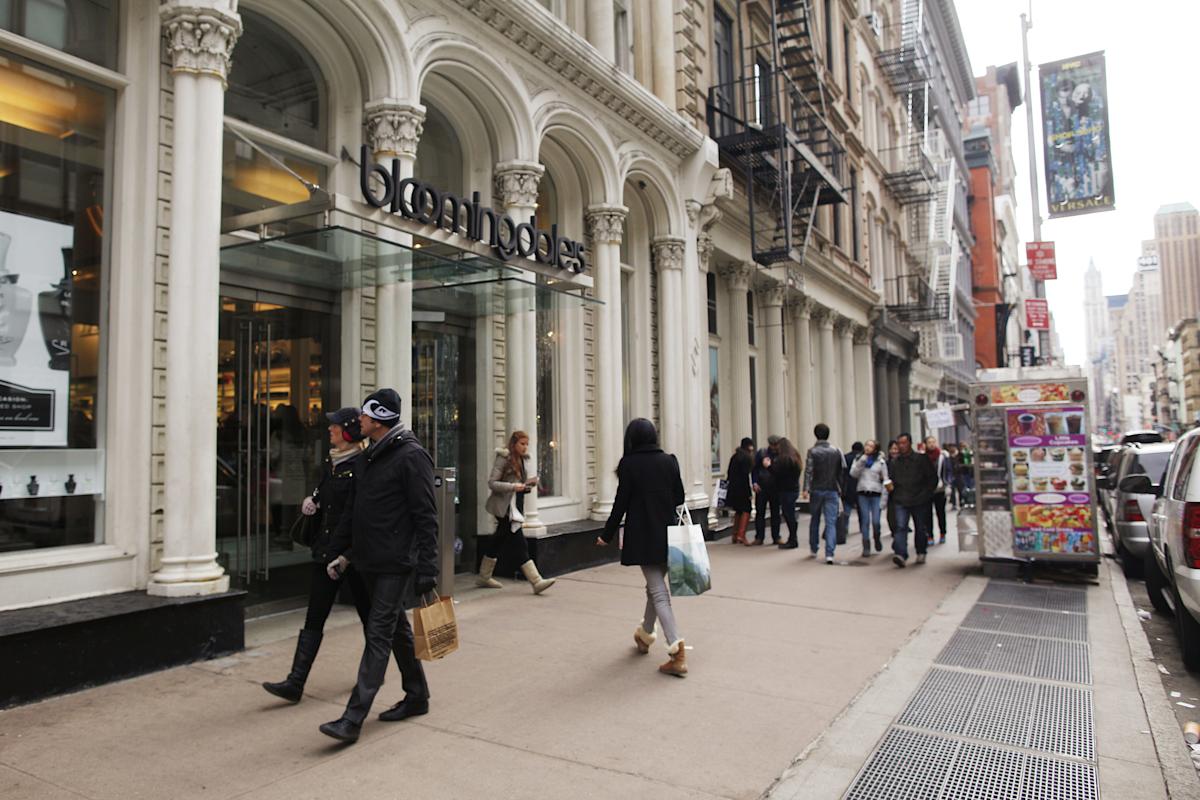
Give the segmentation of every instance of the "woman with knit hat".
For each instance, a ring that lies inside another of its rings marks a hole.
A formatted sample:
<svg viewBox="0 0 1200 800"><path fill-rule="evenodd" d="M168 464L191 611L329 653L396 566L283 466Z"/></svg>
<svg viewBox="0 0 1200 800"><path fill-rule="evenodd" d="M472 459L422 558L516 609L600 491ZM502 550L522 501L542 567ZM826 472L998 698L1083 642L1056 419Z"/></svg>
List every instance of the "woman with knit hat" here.
<svg viewBox="0 0 1200 800"><path fill-rule="evenodd" d="M370 609L369 594L361 574L350 565L336 580L328 575L326 565L332 558L329 548L353 482L355 458L362 452L363 444L358 408L348 407L326 414L331 448L325 460L317 488L301 504L302 514L313 518L312 527L315 532L311 544L313 566L307 612L304 627L300 632L290 674L283 682L264 682L262 687L272 694L294 703L301 699L305 683L323 636L323 628L343 581L348 583L361 621L365 625Z"/></svg>

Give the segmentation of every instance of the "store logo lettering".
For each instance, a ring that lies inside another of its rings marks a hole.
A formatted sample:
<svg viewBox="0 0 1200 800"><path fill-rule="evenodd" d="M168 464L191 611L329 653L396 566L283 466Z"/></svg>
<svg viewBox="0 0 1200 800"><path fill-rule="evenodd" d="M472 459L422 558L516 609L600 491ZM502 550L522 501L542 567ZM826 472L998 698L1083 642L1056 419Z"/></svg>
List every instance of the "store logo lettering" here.
<svg viewBox="0 0 1200 800"><path fill-rule="evenodd" d="M533 258L537 263L581 273L586 269L584 245L577 241L559 237L557 224L552 224L549 231L538 229L534 216L526 223L517 223L510 217L483 205L478 191L473 192L470 201L412 178L400 178L400 160L393 159L390 171L379 163L369 163L370 152L364 144L360 152L360 187L364 200L374 208L385 208L404 217L476 241L488 243L502 262L514 257ZM371 185L372 175L382 184L382 194L378 193Z"/></svg>

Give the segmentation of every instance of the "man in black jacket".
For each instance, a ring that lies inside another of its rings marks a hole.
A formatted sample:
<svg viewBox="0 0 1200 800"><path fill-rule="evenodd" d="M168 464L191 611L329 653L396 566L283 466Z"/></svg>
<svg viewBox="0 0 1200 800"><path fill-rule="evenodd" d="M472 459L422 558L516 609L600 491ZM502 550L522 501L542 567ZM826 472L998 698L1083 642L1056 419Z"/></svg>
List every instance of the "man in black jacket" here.
<svg viewBox="0 0 1200 800"><path fill-rule="evenodd" d="M938 483L938 476L931 461L925 454L913 452L910 433L902 433L897 439L899 454L889 465L889 473L891 480L889 505L894 505L898 530L893 530L893 561L898 568L905 568L908 557L908 520L913 519L915 531L914 538L917 554L916 563L921 564L925 562L929 534L932 529L932 495Z"/></svg>
<svg viewBox="0 0 1200 800"><path fill-rule="evenodd" d="M364 403L360 419L362 431L371 442L356 464L354 482L330 550L335 557L329 564L330 575L340 574L351 561L365 577L371 593L371 610L366 627L366 644L359 668L357 682L341 719L319 726L322 733L344 742L355 742L386 672L389 653L394 651L406 697L379 717L388 722L428 713L429 690L421 663L416 659L413 634L403 606L405 588L414 575L417 595L424 595L436 587L438 571L437 543L438 535L432 460L413 433L400 426L400 398L393 389L381 389L369 396Z"/></svg>
<svg viewBox="0 0 1200 800"><path fill-rule="evenodd" d="M771 532L773 544L782 545L780 534L781 521L779 497L771 469L772 461L778 454L778 444L781 437L772 434L768 438L768 447L758 450L755 456L752 478L752 487L755 497L755 506L756 512L754 545L764 545L766 524L766 512L770 508L771 524Z"/></svg>

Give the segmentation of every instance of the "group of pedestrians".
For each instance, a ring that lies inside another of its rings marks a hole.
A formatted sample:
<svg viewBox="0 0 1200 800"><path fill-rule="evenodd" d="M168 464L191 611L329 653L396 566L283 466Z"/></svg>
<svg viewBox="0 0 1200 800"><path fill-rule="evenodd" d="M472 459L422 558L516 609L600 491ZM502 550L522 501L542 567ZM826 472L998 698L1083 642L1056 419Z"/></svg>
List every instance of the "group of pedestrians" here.
<svg viewBox="0 0 1200 800"><path fill-rule="evenodd" d="M750 546L764 545L769 512L772 543L783 549L798 548L796 503L807 499L810 514L809 554L833 565L840 530L846 535L851 509L857 513L864 557L883 550L881 518L886 504L888 526L892 536L892 560L898 568L906 567L909 559L908 533L912 532L917 564L925 563L929 545L934 543L935 521L939 544L945 542L947 533L946 511L948 498L952 508L964 500L970 464L969 451L953 445L943 451L933 435L914 447L911 435L905 432L889 443L885 453L876 440L854 443L847 454L830 442L830 428L822 422L813 429L815 441L802 458L787 437L769 436L766 447L756 450L753 440L745 437L731 458L726 475L725 507L734 512L732 543ZM747 538L752 503L755 516L755 537ZM788 539L781 539L781 522L787 525Z"/></svg>
<svg viewBox="0 0 1200 800"><path fill-rule="evenodd" d="M356 742L393 656L399 669L405 696L378 716L381 721L398 721L429 713L430 691L404 606L407 596L426 597L438 587L438 531L432 459L413 432L400 425L400 396L392 389L379 389L366 399L361 409L349 407L327 414L330 448L312 493L300 503L312 531L310 548L313 565L306 618L298 638L290 672L282 682L263 682L263 689L291 703L299 702L323 637L323 629L340 588L348 587L363 627L365 644L353 690L340 718L321 725L319 731L344 743ZM617 466L618 488L612 511L595 545L606 548L620 535L622 564L640 567L645 580L646 599L642 620L633 633L635 652L648 655L661 626L669 658L658 671L678 678L687 676L685 645L676 621L667 584L667 530L685 499L677 457L662 452L654 424L637 418L626 429L623 457ZM478 585L488 588L500 588L493 575L498 558L508 549L515 552L534 593L539 595L555 583L541 576L529 555L522 529L524 497L538 486L538 477L527 473L529 435L515 430L506 448L499 450L488 483L490 494L485 507L498 520L494 533L483 546Z"/></svg>

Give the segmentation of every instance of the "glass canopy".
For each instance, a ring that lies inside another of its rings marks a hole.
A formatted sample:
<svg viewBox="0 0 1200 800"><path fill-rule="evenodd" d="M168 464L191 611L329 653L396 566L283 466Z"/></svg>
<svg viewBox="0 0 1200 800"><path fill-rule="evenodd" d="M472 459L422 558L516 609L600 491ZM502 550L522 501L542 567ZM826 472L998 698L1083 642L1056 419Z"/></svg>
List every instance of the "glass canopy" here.
<svg viewBox="0 0 1200 800"><path fill-rule="evenodd" d="M352 290L396 283L412 283L414 309L446 312L471 317L539 310L565 304L600 305L599 301L584 296L578 288L558 287L553 279L519 268L519 260L507 263L442 244L417 240L411 245L402 245L338 225L223 247L220 258L222 271L324 290Z"/></svg>

